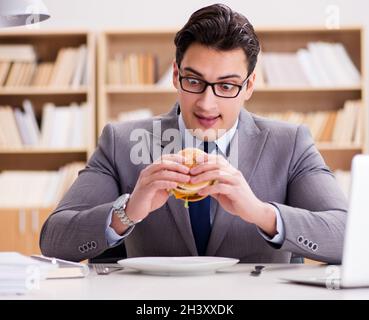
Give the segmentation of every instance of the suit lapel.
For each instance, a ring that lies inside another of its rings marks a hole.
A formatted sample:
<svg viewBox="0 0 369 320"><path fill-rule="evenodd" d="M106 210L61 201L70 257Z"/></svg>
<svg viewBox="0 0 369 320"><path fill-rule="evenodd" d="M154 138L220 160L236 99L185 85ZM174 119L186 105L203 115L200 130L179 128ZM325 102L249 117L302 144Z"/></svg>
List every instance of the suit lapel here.
<svg viewBox="0 0 369 320"><path fill-rule="evenodd" d="M230 151L228 159L231 164L240 170L248 183L249 183L259 160L265 144L269 130L260 130L256 125L250 113L243 109L242 108L240 115L237 131L230 144ZM212 229L206 254L209 255L215 255L225 236L232 222L235 218L234 216L228 213L216 202L216 209Z"/></svg>

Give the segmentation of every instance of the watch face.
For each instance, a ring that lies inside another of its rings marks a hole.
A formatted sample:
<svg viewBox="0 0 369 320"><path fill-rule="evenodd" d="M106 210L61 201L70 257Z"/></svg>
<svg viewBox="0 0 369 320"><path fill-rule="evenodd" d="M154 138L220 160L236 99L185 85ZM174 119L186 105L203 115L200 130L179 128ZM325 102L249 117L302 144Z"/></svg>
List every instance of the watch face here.
<svg viewBox="0 0 369 320"><path fill-rule="evenodd" d="M141 220L136 222L132 221L126 214L124 210L129 199L130 195L131 194L124 194L118 198L115 202L113 206L113 207L116 211L115 210L115 214L117 214L121 222L126 225L131 226L132 226L141 221Z"/></svg>
<svg viewBox="0 0 369 320"><path fill-rule="evenodd" d="M129 195L128 194L124 194L120 196L114 203L113 207L118 209L122 207L127 201L129 199Z"/></svg>

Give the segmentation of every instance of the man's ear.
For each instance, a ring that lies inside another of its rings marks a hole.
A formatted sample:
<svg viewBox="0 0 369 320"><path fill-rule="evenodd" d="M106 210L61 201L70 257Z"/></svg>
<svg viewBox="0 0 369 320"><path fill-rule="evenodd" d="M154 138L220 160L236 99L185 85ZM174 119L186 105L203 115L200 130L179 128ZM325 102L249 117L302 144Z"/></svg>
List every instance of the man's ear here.
<svg viewBox="0 0 369 320"><path fill-rule="evenodd" d="M256 74L254 70L253 72L250 76L248 81L246 85L246 89L245 100L249 100L252 95L253 91L254 91L254 87L256 78Z"/></svg>
<svg viewBox="0 0 369 320"><path fill-rule="evenodd" d="M178 78L179 72L178 66L175 60L173 60L173 79L172 79L174 87L177 89L179 89L179 82Z"/></svg>

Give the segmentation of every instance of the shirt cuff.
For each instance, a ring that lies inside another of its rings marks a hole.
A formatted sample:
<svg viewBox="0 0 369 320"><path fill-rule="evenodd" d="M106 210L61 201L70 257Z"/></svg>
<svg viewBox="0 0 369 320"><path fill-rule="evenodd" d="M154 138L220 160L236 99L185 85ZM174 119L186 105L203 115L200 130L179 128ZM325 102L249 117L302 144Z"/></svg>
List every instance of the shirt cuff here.
<svg viewBox="0 0 369 320"><path fill-rule="evenodd" d="M113 209L112 209L109 214L107 220L105 235L105 236L107 240L109 248L110 247L112 247L116 245L122 240L128 236L133 230L135 226L134 225L130 227L121 235L117 234L115 231L110 225L112 221L112 217Z"/></svg>
<svg viewBox="0 0 369 320"><path fill-rule="evenodd" d="M275 244L282 245L284 241L285 237L285 231L283 223L280 212L278 208L272 204L276 214L276 224L277 234L273 237L268 236L266 233L259 228L257 228L259 232L265 240Z"/></svg>

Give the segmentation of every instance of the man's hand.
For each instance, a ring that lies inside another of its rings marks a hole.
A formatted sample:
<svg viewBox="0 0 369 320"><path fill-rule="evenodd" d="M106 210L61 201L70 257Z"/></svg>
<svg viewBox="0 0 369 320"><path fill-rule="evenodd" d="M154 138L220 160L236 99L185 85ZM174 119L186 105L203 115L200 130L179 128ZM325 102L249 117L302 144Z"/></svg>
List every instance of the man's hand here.
<svg viewBox="0 0 369 320"><path fill-rule="evenodd" d="M206 187L200 190L199 195L209 195L215 198L226 211L235 215L239 216L246 221L255 224L271 237L277 233L276 228L276 215L273 206L258 199L253 192L240 171L236 169L223 157L219 155L206 155L205 161L190 170L191 178L190 183L197 183L210 180L216 180L215 184Z"/></svg>
<svg viewBox="0 0 369 320"><path fill-rule="evenodd" d="M178 183L187 183L190 179L188 167L182 164L184 162L184 158L177 154L165 154L153 163L142 170L126 207L126 212L129 218L134 221L144 219L148 214L164 205L170 195L167 190L171 189L176 187Z"/></svg>

